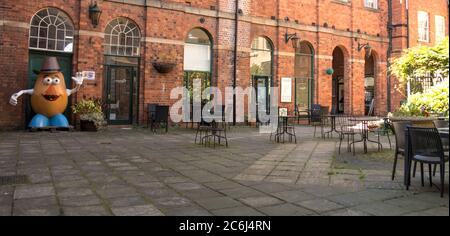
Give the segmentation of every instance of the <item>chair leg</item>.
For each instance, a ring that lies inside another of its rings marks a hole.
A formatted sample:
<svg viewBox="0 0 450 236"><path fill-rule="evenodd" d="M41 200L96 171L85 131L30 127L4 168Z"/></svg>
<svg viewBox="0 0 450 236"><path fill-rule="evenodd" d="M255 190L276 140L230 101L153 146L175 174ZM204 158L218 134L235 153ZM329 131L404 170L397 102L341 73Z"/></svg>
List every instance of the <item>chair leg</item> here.
<svg viewBox="0 0 450 236"><path fill-rule="evenodd" d="M433 185L432 180L432 165L430 164L428 164L429 170L429 175L430 187L434 186Z"/></svg>
<svg viewBox="0 0 450 236"><path fill-rule="evenodd" d="M445 163L443 162L442 161L440 165L440 169L441 185L441 198L445 197L444 196L445 179Z"/></svg>
<svg viewBox="0 0 450 236"><path fill-rule="evenodd" d="M398 160L398 153L396 152L394 160L394 162L392 174L392 181L396 180L395 179L396 172L396 168Z"/></svg>
<svg viewBox="0 0 450 236"><path fill-rule="evenodd" d="M314 125L314 139L316 136L316 131L317 127L318 126Z"/></svg>
<svg viewBox="0 0 450 236"><path fill-rule="evenodd" d="M414 162L413 174L412 177L415 178L416 177L417 163L418 162Z"/></svg>
<svg viewBox="0 0 450 236"><path fill-rule="evenodd" d="M339 149L339 156L341 153L341 149L342 141L344 137L344 135L340 134L340 138Z"/></svg>
<svg viewBox="0 0 450 236"><path fill-rule="evenodd" d="M389 131L387 131L387 136L389 143L391 151L392 150L392 146L390 138Z"/></svg>
<svg viewBox="0 0 450 236"><path fill-rule="evenodd" d="M355 147L355 136L353 133L352 137L353 147L353 156L357 155L356 154Z"/></svg>
<svg viewBox="0 0 450 236"><path fill-rule="evenodd" d="M421 182L423 188L425 186L424 181L424 167L423 163L420 163L421 173Z"/></svg>
<svg viewBox="0 0 450 236"><path fill-rule="evenodd" d="M433 176L436 176L437 170L437 164L435 165L434 166Z"/></svg>

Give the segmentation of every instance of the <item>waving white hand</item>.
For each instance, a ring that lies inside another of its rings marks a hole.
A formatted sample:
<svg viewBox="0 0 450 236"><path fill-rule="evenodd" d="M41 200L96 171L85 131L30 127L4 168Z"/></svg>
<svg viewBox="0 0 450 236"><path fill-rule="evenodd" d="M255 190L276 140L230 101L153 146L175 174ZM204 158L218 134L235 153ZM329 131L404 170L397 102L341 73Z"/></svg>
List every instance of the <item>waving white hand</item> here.
<svg viewBox="0 0 450 236"><path fill-rule="evenodd" d="M18 99L21 95L26 94L32 95L34 90L32 89L28 90L23 90L19 92L12 95L9 101L9 102L12 106L16 106L18 102Z"/></svg>
<svg viewBox="0 0 450 236"><path fill-rule="evenodd" d="M84 80L84 77L82 76L78 76L77 74L77 77L72 77L72 80L75 81L76 85L82 85Z"/></svg>

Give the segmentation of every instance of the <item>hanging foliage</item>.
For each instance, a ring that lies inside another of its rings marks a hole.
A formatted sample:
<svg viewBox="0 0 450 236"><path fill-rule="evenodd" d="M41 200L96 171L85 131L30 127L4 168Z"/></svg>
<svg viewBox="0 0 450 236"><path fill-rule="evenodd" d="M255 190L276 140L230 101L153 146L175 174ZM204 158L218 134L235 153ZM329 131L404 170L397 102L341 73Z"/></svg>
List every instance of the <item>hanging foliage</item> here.
<svg viewBox="0 0 450 236"><path fill-rule="evenodd" d="M400 79L400 81L405 82L410 78L414 77L418 77L430 75L439 75L445 78L449 77L449 39L448 37L440 43L433 47L425 46L420 46L416 47L406 50L404 55L398 58L394 59L390 68L391 73Z"/></svg>

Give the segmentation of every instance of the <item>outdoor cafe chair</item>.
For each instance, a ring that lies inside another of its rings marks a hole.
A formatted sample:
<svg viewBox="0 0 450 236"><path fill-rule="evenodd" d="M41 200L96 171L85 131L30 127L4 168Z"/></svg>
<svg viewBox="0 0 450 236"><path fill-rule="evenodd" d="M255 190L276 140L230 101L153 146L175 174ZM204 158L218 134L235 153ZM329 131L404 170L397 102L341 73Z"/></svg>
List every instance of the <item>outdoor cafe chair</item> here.
<svg viewBox="0 0 450 236"><path fill-rule="evenodd" d="M341 149L342 143L346 136L347 136L347 149L350 153L351 152L353 146L353 155L355 155L355 135L360 134L360 130L359 132L356 128L355 129L356 123L351 121L352 116L347 116L343 115L341 116L337 116L336 119L337 132L339 133L340 142L339 145L339 156L341 153Z"/></svg>
<svg viewBox="0 0 450 236"><path fill-rule="evenodd" d="M443 147L441 138L436 128L428 128L414 127L408 126L407 129L409 139L408 144L411 151L409 155L412 161L420 162L421 172L421 180L422 186L425 186L424 181L424 164L428 164L429 170L429 174L430 186L433 186L432 177L432 165L440 165L440 174L441 184L440 188L441 192L441 197L445 196L444 195L445 173L445 164L449 161L449 157L445 155ZM410 170L409 168L408 173L410 175ZM410 184L408 181L408 188Z"/></svg>
<svg viewBox="0 0 450 236"><path fill-rule="evenodd" d="M317 126L318 127L320 127L321 131L321 137L323 138L325 137L324 132L324 123L323 112L322 108L319 104L315 104L311 106L310 121L310 123L313 127L314 125L314 137L316 137Z"/></svg>
<svg viewBox="0 0 450 236"><path fill-rule="evenodd" d="M411 122L407 121L404 121L400 122L393 122L391 127L395 135L396 146L395 147L395 154L393 167L392 176L392 180L395 180L396 170L397 165L398 161L398 156L401 155L405 158L405 152L406 146L405 135L406 127L412 124Z"/></svg>

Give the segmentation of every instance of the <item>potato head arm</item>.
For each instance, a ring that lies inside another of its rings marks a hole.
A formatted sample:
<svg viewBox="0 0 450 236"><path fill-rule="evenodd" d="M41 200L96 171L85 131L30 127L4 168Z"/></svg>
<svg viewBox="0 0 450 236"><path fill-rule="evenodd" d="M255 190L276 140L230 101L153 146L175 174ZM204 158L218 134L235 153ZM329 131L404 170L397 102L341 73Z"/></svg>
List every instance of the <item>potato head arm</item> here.
<svg viewBox="0 0 450 236"><path fill-rule="evenodd" d="M72 77L72 80L74 80L76 84L76 87L72 89L67 89L67 92L68 96L69 96L79 91L81 87L81 86L83 83L84 77Z"/></svg>
<svg viewBox="0 0 450 236"><path fill-rule="evenodd" d="M9 103L14 106L16 106L18 102L18 100L17 99L24 94L32 95L34 91L34 89L30 89L28 90L22 90L17 93L13 94L10 99Z"/></svg>

